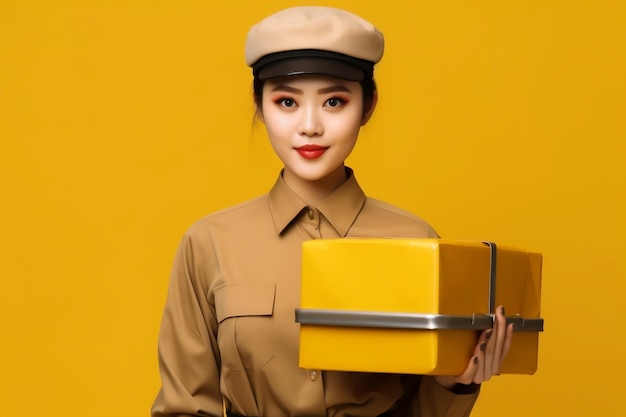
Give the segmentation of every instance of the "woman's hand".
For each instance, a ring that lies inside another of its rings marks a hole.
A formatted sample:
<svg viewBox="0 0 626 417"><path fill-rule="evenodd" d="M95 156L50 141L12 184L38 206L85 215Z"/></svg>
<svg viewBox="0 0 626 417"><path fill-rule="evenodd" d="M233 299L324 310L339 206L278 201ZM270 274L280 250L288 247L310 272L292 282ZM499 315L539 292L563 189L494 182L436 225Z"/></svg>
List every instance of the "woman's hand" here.
<svg viewBox="0 0 626 417"><path fill-rule="evenodd" d="M488 329L482 332L468 365L462 374L457 376L434 376L435 380L443 387L449 389L453 388L457 384L479 384L490 379L494 375L498 374L502 363L510 348L513 330L513 323L507 325L504 307L500 305L496 310L494 325L493 329Z"/></svg>

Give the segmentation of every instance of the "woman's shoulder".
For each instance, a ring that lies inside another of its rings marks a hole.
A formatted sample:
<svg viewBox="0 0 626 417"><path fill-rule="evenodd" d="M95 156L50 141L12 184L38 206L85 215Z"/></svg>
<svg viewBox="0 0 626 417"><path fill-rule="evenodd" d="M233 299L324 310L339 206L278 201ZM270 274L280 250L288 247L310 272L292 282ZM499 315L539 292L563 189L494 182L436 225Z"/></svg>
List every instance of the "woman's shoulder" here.
<svg viewBox="0 0 626 417"><path fill-rule="evenodd" d="M258 225L258 221L261 217L269 215L268 210L267 194L265 194L208 214L192 223L186 234L203 234L213 229L217 228L222 229L227 228L238 227L249 228Z"/></svg>
<svg viewBox="0 0 626 417"><path fill-rule="evenodd" d="M406 210L392 204L367 196L365 204L359 218L359 223L372 225L378 229L387 237L430 237L434 238L438 236L434 228L426 221L420 217Z"/></svg>

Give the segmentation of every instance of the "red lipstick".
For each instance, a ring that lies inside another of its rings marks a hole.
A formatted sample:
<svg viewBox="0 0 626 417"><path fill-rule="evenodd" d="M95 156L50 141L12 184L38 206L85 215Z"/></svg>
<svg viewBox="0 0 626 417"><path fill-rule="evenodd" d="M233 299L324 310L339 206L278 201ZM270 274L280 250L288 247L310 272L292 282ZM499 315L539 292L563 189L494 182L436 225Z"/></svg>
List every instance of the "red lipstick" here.
<svg viewBox="0 0 626 417"><path fill-rule="evenodd" d="M321 146L312 144L308 144L295 148L295 149L303 158L308 159L316 159L320 157L328 148L328 147Z"/></svg>

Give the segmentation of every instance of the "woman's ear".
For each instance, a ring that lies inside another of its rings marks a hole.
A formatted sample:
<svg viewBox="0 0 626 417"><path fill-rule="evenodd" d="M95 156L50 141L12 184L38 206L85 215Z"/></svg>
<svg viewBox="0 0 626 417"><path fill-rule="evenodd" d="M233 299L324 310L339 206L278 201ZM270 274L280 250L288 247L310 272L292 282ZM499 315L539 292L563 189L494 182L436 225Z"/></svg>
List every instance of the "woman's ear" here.
<svg viewBox="0 0 626 417"><path fill-rule="evenodd" d="M368 104L368 105L364 110L362 117L361 124L361 126L363 126L368 122L371 117L372 116L377 104L378 99L378 95L377 91L374 91L371 99Z"/></svg>

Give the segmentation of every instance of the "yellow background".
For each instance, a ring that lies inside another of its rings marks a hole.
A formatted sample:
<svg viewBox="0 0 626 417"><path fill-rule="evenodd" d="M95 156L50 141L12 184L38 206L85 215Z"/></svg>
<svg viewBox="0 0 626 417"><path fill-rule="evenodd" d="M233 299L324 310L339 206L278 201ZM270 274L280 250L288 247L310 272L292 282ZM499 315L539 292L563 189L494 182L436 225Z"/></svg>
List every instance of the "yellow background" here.
<svg viewBox="0 0 626 417"><path fill-rule="evenodd" d="M281 167L267 144L262 125L254 125L250 73L242 61L246 28L267 14L298 1L0 0L0 414L27 416L145 416L159 385L156 358L156 339L173 254L186 227L203 215L267 191ZM570 1L517 0L375 2L348 1L318 2L347 8L376 23L386 35L387 53L377 71L380 93L379 107L349 162L368 193L420 214L448 238L487 239L544 253L543 307L547 330L541 335L539 372L534 376L502 376L486 384L473 416L623 415L625 327L626 229L626 6L622 0Z"/></svg>

